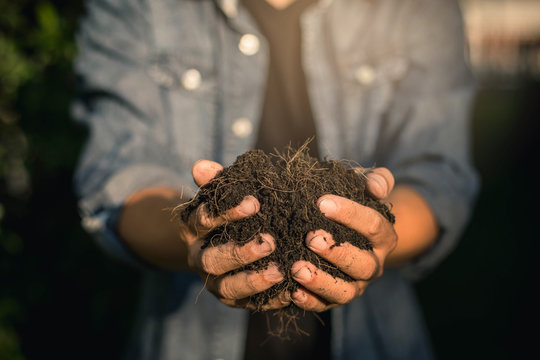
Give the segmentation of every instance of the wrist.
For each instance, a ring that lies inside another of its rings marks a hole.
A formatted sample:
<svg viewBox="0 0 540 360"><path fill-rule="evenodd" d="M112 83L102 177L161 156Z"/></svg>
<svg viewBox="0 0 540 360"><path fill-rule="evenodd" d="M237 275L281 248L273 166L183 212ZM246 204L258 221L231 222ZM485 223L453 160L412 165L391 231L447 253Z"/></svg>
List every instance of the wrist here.
<svg viewBox="0 0 540 360"><path fill-rule="evenodd" d="M433 212L425 200L412 188L405 185L399 185L394 188L388 199L392 206L392 212L394 213L396 220L394 227L398 237L397 247L389 254L386 260L386 266L398 266L416 258L429 249L434 243L439 233L439 227Z"/></svg>
<svg viewBox="0 0 540 360"><path fill-rule="evenodd" d="M141 190L131 195L125 202L118 216L117 231L129 248L142 259L151 264L163 269L178 270L187 268L186 262L187 246L180 236L180 221L173 217L173 209L184 201L180 192L175 189L163 187L154 187Z"/></svg>

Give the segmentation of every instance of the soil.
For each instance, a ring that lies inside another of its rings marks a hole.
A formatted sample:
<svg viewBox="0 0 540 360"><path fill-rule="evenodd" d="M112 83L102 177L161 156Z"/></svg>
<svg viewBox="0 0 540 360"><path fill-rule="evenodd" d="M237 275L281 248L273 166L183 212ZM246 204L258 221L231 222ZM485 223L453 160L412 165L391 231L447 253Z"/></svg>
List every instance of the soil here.
<svg viewBox="0 0 540 360"><path fill-rule="evenodd" d="M294 262L301 260L307 260L335 277L353 282L352 278L307 248L304 241L307 233L312 230L323 229L332 234L337 246L347 241L361 249L373 250L371 244L365 237L353 230L328 219L321 213L316 204L319 197L325 194L333 194L348 198L378 211L393 224L395 219L387 205L370 197L366 191L366 172L360 173L353 170L351 163L344 161L328 160L320 161L310 156L305 145L297 150L289 148L284 153L267 154L260 150L252 150L240 155L232 165L223 169L212 181L200 188L195 197L182 208L180 216L185 220L193 210L203 203L207 203L210 214L216 216L239 204L245 196L252 195L260 201L260 211L255 215L244 220L228 223L215 229L206 236L203 247L215 246L231 241L241 245L253 240L260 233L267 233L273 236L276 241L276 249L271 255L235 271L253 270L258 271L264 270L270 262L277 263L281 272L285 275L285 279L264 292L252 296L250 300L258 310L272 297L284 290L295 291L299 284L291 276L290 269Z"/></svg>

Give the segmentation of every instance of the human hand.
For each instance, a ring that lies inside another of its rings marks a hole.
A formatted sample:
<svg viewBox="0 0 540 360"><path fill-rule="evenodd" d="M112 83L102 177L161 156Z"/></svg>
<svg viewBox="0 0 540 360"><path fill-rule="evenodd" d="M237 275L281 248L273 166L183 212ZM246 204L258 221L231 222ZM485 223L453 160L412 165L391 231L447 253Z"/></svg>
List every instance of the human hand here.
<svg viewBox="0 0 540 360"><path fill-rule="evenodd" d="M306 235L306 245L313 251L356 280L349 282L332 276L306 261L297 261L291 268L291 273L296 281L301 285L291 296L293 302L302 309L320 312L335 306L346 304L362 294L370 282L382 275L386 257L397 246L397 236L391 223L375 210L345 198L334 195L323 195L317 202L320 209L325 216L364 235L372 243L373 251L362 250L346 242L336 246L331 234L323 230L312 231ZM384 168L377 168L367 174L367 190L375 198L379 200L385 199L394 187L394 179L390 171Z"/></svg>
<svg viewBox="0 0 540 360"><path fill-rule="evenodd" d="M276 264L271 264L263 271L243 271L231 275L227 273L271 254L275 249L275 240L268 234L260 234L241 247L231 242L213 247L201 248L205 235L215 228L227 222L240 220L253 215L259 211L260 205L257 199L252 196L246 196L240 204L217 217L210 217L204 203L191 213L187 221L181 225L181 239L186 242L188 249L188 266L199 274L205 282L205 287L223 303L232 307L252 308L248 297L265 290L284 279L284 275L279 272ZM212 180L223 168L219 163L206 160L200 160L194 164L192 171L193 177L197 185L201 186ZM283 294L272 299L264 306L263 310L275 309L287 306L290 302L290 297Z"/></svg>

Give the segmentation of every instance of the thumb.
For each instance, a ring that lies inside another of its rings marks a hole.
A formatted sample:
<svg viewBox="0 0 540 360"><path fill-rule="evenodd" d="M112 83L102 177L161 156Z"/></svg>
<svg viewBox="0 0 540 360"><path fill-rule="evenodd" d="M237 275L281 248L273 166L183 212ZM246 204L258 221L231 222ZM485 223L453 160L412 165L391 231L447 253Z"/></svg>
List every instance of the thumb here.
<svg viewBox="0 0 540 360"><path fill-rule="evenodd" d="M198 186L202 186L212 180L216 176L223 170L223 166L216 162L208 160L198 160L193 166L192 171L192 175L195 182Z"/></svg>
<svg viewBox="0 0 540 360"><path fill-rule="evenodd" d="M366 174L367 180L367 189L370 194L375 198L380 200L385 198L389 195L393 188L395 184L394 178L392 174L387 168L379 167L380 168L375 168Z"/></svg>

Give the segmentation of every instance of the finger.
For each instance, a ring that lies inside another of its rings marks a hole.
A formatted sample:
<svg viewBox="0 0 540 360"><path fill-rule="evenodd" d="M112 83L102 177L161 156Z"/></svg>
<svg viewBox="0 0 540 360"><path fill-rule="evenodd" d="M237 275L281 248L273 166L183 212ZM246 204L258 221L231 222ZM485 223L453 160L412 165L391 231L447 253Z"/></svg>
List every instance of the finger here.
<svg viewBox="0 0 540 360"><path fill-rule="evenodd" d="M192 166L192 175L195 182L199 187L207 183L211 180L223 170L223 166L216 162L208 160L199 160Z"/></svg>
<svg viewBox="0 0 540 360"><path fill-rule="evenodd" d="M199 262L198 267L206 273L214 275L221 275L233 270L244 266L268 255L274 251L275 247L275 242L272 236L267 234L260 234L253 240L240 247L232 242L212 247L205 248L201 251L198 258Z"/></svg>
<svg viewBox="0 0 540 360"><path fill-rule="evenodd" d="M254 308L254 310L259 310L263 311L272 310L276 310L290 305L292 301L291 296L289 292L283 292L269 300L266 304L259 308Z"/></svg>
<svg viewBox="0 0 540 360"><path fill-rule="evenodd" d="M348 199L334 195L323 195L317 203L321 211L326 217L354 230L367 237L371 242L374 249L381 250L388 252L392 249L397 241L397 236L391 223L387 220L377 211Z"/></svg>
<svg viewBox="0 0 540 360"><path fill-rule="evenodd" d="M357 280L371 280L378 272L378 260L370 250L363 250L347 242L337 245L331 234L323 230L318 230L309 232L306 237L306 245L313 251L334 265L346 274Z"/></svg>
<svg viewBox="0 0 540 360"><path fill-rule="evenodd" d="M290 305L292 301L291 296L289 292L283 292L278 295L270 299L266 304L262 305L262 307L251 303L248 306L251 310L262 311L275 310L283 308Z"/></svg>
<svg viewBox="0 0 540 360"><path fill-rule="evenodd" d="M256 311L260 311L275 310L283 308L290 305L291 301L291 297L290 294L284 292L269 300L265 305L261 306L253 303L249 297L242 299L220 299L221 302L229 306L239 308L243 308L250 309Z"/></svg>
<svg viewBox="0 0 540 360"><path fill-rule="evenodd" d="M349 282L331 275L317 268L311 263L304 261L298 261L291 267L291 271L293 278L309 291L328 303L342 305L350 302L356 297L361 295L364 287L368 285L362 281Z"/></svg>
<svg viewBox="0 0 540 360"><path fill-rule="evenodd" d="M395 182L394 178L392 174L387 168L380 167L374 169L370 171L366 174L367 182L366 186L368 191L374 198L379 199L383 199L387 197L393 189Z"/></svg>
<svg viewBox="0 0 540 360"><path fill-rule="evenodd" d="M331 304L317 296L317 295L311 292L307 288L299 287L296 291L291 294L291 298L295 305L304 310L309 311L321 312L329 309L336 306L336 304Z"/></svg>
<svg viewBox="0 0 540 360"><path fill-rule="evenodd" d="M243 219L253 215L259 211L260 207L260 202L254 197L248 194L239 205L233 208L226 210L224 214L214 217L210 216L206 204L203 204L190 214L188 221L188 226L194 231L201 236L210 230L216 227L231 221L234 221Z"/></svg>
<svg viewBox="0 0 540 360"><path fill-rule="evenodd" d="M219 298L235 300L243 299L263 291L282 281L285 277L280 272L276 264L270 264L264 271L244 271L231 275L227 275L213 278L207 282L206 287Z"/></svg>
<svg viewBox="0 0 540 360"><path fill-rule="evenodd" d="M292 301L291 296L291 294L287 291L285 291L269 300L267 304L263 305L264 306L260 309L264 311L269 310L275 310L283 308L290 305Z"/></svg>

